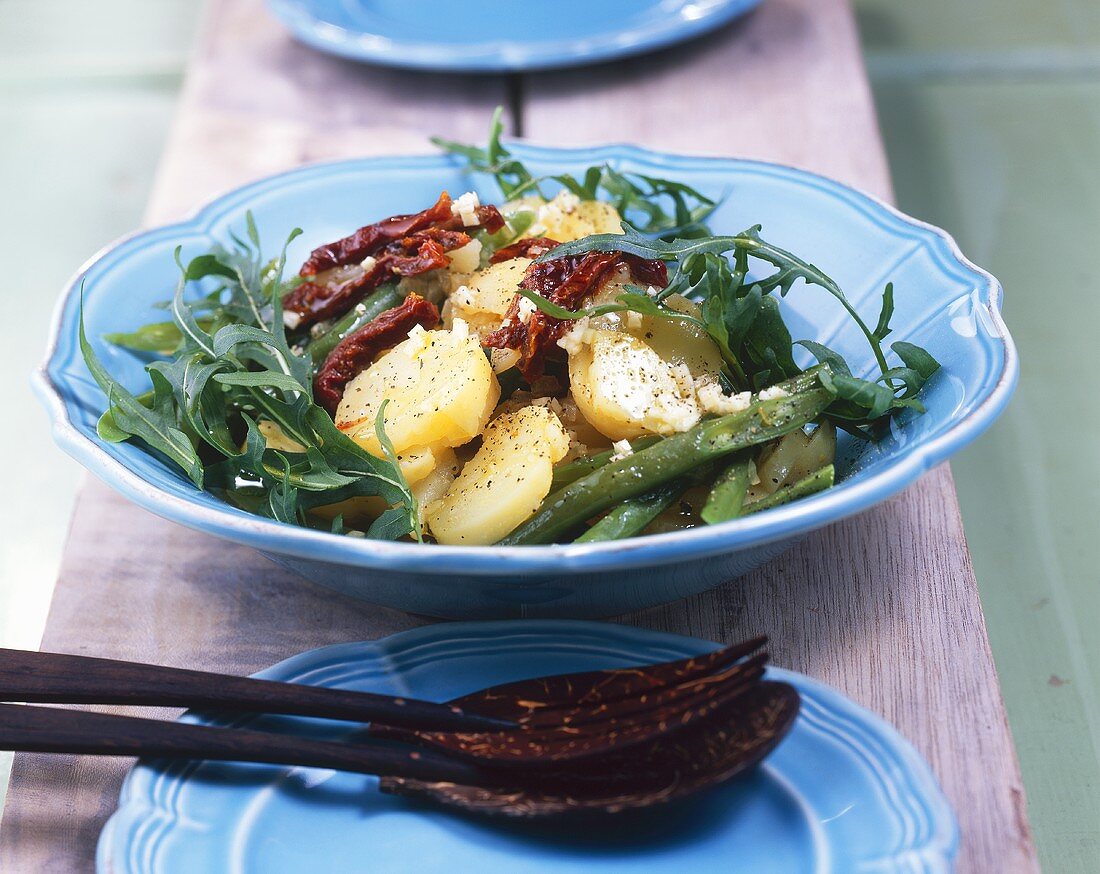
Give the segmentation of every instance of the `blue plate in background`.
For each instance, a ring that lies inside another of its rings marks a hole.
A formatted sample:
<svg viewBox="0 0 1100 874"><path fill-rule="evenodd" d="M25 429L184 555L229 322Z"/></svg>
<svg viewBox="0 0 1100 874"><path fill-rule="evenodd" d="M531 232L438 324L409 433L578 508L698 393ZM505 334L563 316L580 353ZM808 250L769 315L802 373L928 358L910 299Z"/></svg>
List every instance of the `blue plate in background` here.
<svg viewBox="0 0 1100 874"><path fill-rule="evenodd" d="M104 874L188 874L203 871L242 874L303 874L320 871L441 872L647 872L874 872L882 874L950 871L957 844L957 823L926 764L892 727L829 688L799 674L771 668L769 676L797 686L803 707L791 733L757 771L698 797L647 811L562 824L489 821L378 793L375 778L317 769L207 762L139 762L123 785L120 806L101 833L97 869ZM610 624L532 621L431 625L373 642L344 644L303 653L258 674L265 678L445 700L492 684L538 675L657 662L702 653L716 646L705 641ZM199 723L265 726L312 737L339 738L361 727L304 718L189 716L183 718Z"/></svg>
<svg viewBox="0 0 1100 874"><path fill-rule="evenodd" d="M558 67L594 62L641 52L695 37L722 25L759 4L760 0L561 0L551 3L520 0L476 0L464 3L441 0L267 0L270 9L298 39L319 50L356 60L406 68L476 72L502 72Z"/></svg>

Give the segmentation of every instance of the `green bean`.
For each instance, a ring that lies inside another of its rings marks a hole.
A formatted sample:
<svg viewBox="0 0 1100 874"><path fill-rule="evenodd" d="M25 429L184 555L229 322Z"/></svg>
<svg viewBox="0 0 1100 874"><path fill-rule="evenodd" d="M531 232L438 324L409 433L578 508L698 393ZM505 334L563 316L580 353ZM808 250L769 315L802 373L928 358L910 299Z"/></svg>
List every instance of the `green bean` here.
<svg viewBox="0 0 1100 874"><path fill-rule="evenodd" d="M560 466L554 470L551 489L554 491L577 480L609 462L616 453L616 449L610 449L605 451L578 459L568 464ZM638 451L659 442L662 438L656 435L641 436L630 442L632 452Z"/></svg>
<svg viewBox="0 0 1100 874"><path fill-rule="evenodd" d="M554 469L551 491L556 491L588 474L607 463L617 453L612 449L581 458ZM815 365L797 376L777 385L792 394L801 392L818 384L817 375L825 366ZM646 435L629 442L634 453L653 445L663 439L656 435Z"/></svg>
<svg viewBox="0 0 1100 874"><path fill-rule="evenodd" d="M577 543L615 540L630 537L639 533L685 491L688 484L683 478L666 484L650 492L628 500L613 508L573 542Z"/></svg>
<svg viewBox="0 0 1100 874"><path fill-rule="evenodd" d="M699 515L707 524L715 524L736 518L741 515L754 466L753 460L748 457L736 459L722 474L714 485Z"/></svg>
<svg viewBox="0 0 1100 874"><path fill-rule="evenodd" d="M651 491L707 462L779 437L800 427L818 417L835 396L821 385L799 393L763 401L757 400L746 410L718 418L705 420L687 431L664 439L647 448L617 461L610 461L593 472L550 494L532 518L502 541L505 545L549 543L580 527L585 521L626 500Z"/></svg>
<svg viewBox="0 0 1100 874"><path fill-rule="evenodd" d="M308 346L309 351L315 368L319 368L330 353L342 339L371 321L383 312L399 305L405 297L395 283L387 283L380 286L356 307L336 321L328 331L318 337L312 339Z"/></svg>
<svg viewBox="0 0 1100 874"><path fill-rule="evenodd" d="M835 480L834 466L830 464L794 483L783 487L770 495L745 505L743 513L746 515L770 509L816 493L832 487Z"/></svg>

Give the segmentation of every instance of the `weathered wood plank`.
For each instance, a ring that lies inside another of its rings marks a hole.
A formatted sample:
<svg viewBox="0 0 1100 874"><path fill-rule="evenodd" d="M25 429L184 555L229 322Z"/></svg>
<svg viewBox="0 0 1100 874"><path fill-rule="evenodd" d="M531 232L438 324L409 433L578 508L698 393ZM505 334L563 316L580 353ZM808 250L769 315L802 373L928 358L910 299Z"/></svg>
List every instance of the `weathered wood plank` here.
<svg viewBox="0 0 1100 874"><path fill-rule="evenodd" d="M533 140L568 145L626 141L677 152L763 159L810 169L887 198L891 195L889 172L879 134L852 14L845 0L767 0L755 12L722 31L661 53L598 67L544 74L524 80L522 132Z"/></svg>
<svg viewBox="0 0 1100 874"><path fill-rule="evenodd" d="M963 817L963 870L1027 871L1035 868L1018 777L948 469L941 468L884 506L813 535L789 553L749 577L680 603L626 617L620 621L729 641L761 630L774 637L774 660L830 682L897 724L929 759ZM891 189L845 0L770 0L751 19L688 47L617 65L527 78L520 85L525 133L555 143L631 140L656 147L777 159L833 175L886 197ZM342 598L304 582L253 553L158 520L92 481L79 500L43 647L239 672L251 671L309 647L391 633L421 620ZM259 0L222 0L212 5L149 210L150 221L171 220L224 188L306 161L355 154L422 150L429 132L479 139L490 107L507 97L503 81L395 73L324 58L295 45L264 15ZM87 871L100 826L113 809L126 762L17 756L0 838L0 871Z"/></svg>

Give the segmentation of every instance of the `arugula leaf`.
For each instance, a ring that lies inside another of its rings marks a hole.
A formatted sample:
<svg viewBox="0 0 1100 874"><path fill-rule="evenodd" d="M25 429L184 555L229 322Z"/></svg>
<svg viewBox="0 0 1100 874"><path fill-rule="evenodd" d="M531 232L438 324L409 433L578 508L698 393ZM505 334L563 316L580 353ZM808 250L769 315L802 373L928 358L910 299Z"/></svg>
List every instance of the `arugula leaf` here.
<svg viewBox="0 0 1100 874"><path fill-rule="evenodd" d="M794 343L782 315L779 301L799 279L823 287L839 300L867 338L880 369L877 380L855 378L841 355L814 341L799 342L832 371L829 386L838 396L828 411L829 418L845 423L848 430L862 435L860 428L900 408L924 409L915 397L939 366L933 357L918 346L900 341L891 347L906 366L891 368L881 347L881 339L889 334L894 305L893 284L887 284L875 330L865 324L834 281L813 265L762 240L757 225L736 236L678 239L671 242L650 239L625 222L622 235L596 235L561 245L539 259L548 260L595 251L620 251L640 257L676 263L667 287L655 296L634 293L620 294L614 302L571 312L533 293L520 292L553 317L572 319L629 310L648 316L687 321L705 330L718 347L725 365L723 381L733 388L759 390L800 373L793 355ZM700 303L699 318L680 312L667 304L675 293ZM760 280L748 278L749 255L771 264L776 271Z"/></svg>
<svg viewBox="0 0 1100 874"><path fill-rule="evenodd" d="M873 332L874 337L881 341L892 331L889 326L894 310L893 287L892 281L886 285L884 292L882 304L878 321Z"/></svg>
<svg viewBox="0 0 1100 874"><path fill-rule="evenodd" d="M203 468L195 448L187 436L177 426L175 418L167 408L165 394L162 384L154 383L156 394L152 408L144 405L106 370L87 339L83 315L83 299L81 298L79 321L79 345L86 363L94 379L107 396L109 419L105 413L97 429L103 438L112 442L118 442L129 437L137 437L178 465L198 488L203 487Z"/></svg>
<svg viewBox="0 0 1100 874"><path fill-rule="evenodd" d="M938 371L941 365L934 357L923 348L904 341L897 341L891 345L891 348L905 364L909 368L917 372L925 381Z"/></svg>
<svg viewBox="0 0 1100 874"><path fill-rule="evenodd" d="M705 222L717 205L715 201L686 184L636 173L624 173L606 163L588 168L580 180L569 173L536 177L502 145L500 139L503 132L502 107L498 106L492 115L487 146L483 148L435 137L430 142L447 152L465 158L468 172L492 175L506 200L513 200L526 195L544 196L541 185L548 182L556 182L583 200L605 199L613 204L621 216L628 217L642 232L664 236L689 237L710 234Z"/></svg>
<svg viewBox="0 0 1100 874"><path fill-rule="evenodd" d="M240 505L287 523L304 524L308 510L351 497L375 495L400 508L409 530L419 531L416 503L394 457L376 458L340 431L326 411L313 403L311 359L290 347L282 320L282 297L293 282L283 282L286 244L277 258L265 262L260 251L258 228L250 215L246 217L245 240L232 234L236 249L216 249L184 264L177 249L180 280L168 307L173 321L141 336L143 341L168 337L175 346L171 357L146 366L153 390L137 398L120 386L101 364L81 331L82 351L92 373L109 398L99 427L103 438L116 441L136 436L183 469L198 487L209 484ZM301 451L277 451L268 447L258 421L269 420L301 447ZM189 303L186 294L190 283L216 278L222 285ZM389 536L397 528L390 515L377 530ZM204 466L198 452L200 444L211 460Z"/></svg>
<svg viewBox="0 0 1100 874"><path fill-rule="evenodd" d="M405 518L405 529L399 536L412 532L418 542L422 542L422 530L420 522L418 502L412 493L400 467L398 458L391 441L385 430L384 414L389 402L388 397L381 402L375 421L375 433L387 459L395 470L405 495L404 507L390 508L394 510L401 510ZM384 512L368 531L369 535L377 526L379 531L389 532L395 528L390 521L380 525Z"/></svg>

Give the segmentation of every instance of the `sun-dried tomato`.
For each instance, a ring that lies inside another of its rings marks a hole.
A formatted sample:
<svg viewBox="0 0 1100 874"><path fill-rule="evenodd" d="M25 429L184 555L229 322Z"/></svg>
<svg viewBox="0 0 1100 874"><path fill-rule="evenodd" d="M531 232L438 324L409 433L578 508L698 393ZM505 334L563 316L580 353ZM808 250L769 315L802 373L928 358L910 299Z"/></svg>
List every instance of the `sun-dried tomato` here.
<svg viewBox="0 0 1100 874"><path fill-rule="evenodd" d="M460 217L452 214L452 200L447 192L443 192L434 206L418 213L394 216L361 228L349 236L315 249L299 271L302 277L311 277L331 268L360 262L367 257L374 255L388 244L427 228L438 227L450 230L466 230ZM483 228L492 234L504 226L504 220L494 205L476 207L477 223L468 228Z"/></svg>
<svg viewBox="0 0 1100 874"><path fill-rule="evenodd" d="M363 227L346 237L315 249L300 270L300 276L309 277L331 268L359 262L381 250L386 244L403 238L419 230L445 222L452 218L452 201L447 192L443 192L434 206L418 213L394 216Z"/></svg>
<svg viewBox="0 0 1100 874"><path fill-rule="evenodd" d="M384 312L355 332L344 338L327 357L314 380L314 397L316 402L334 415L349 381L371 364L378 354L396 345L406 338L416 324L430 329L439 323L440 315L434 304L415 294L410 294L401 304Z"/></svg>
<svg viewBox="0 0 1100 874"><path fill-rule="evenodd" d="M534 237L520 240L496 251L489 260L494 264L520 257L538 258L557 247L560 243L550 238L544 237Z"/></svg>
<svg viewBox="0 0 1100 874"><path fill-rule="evenodd" d="M450 263L445 253L470 243L469 232L479 228L494 233L505 225L504 220L495 206L486 205L475 208L476 223L467 226L452 211L453 201L444 191L435 205L419 213L392 217L360 229L348 237L315 249L300 270L300 275L306 280L287 296L283 304L289 323L296 327L306 327L324 319L337 317L348 311L369 292L394 275L409 276L444 267ZM375 263L366 271L356 267L368 258L375 258Z"/></svg>
<svg viewBox="0 0 1100 874"><path fill-rule="evenodd" d="M483 229L489 233L495 233L505 225L505 221L496 206L491 205L480 205L475 208L476 223L466 226L460 216L454 216L439 225L445 229L458 230Z"/></svg>
<svg viewBox="0 0 1100 874"><path fill-rule="evenodd" d="M531 263L520 284L522 288L536 292L562 307L574 310L593 294L622 266L626 266L636 281L664 288L667 283L667 269L663 261L651 261L622 253L593 251L582 255ZM558 319L539 310L529 314L524 322L520 317L521 296L517 295L513 300L499 329L482 340L486 347L518 350L521 356L517 366L527 381L532 382L544 373L547 358L570 325L568 321Z"/></svg>
<svg viewBox="0 0 1100 874"><path fill-rule="evenodd" d="M470 236L464 232L434 227L418 231L390 243L378 254L372 267L347 280L307 281L295 288L284 300L284 311L296 317L294 327L306 327L321 320L339 317L348 311L369 292L384 282L397 276L411 276L446 267L451 261L446 252L461 248L470 242Z"/></svg>

